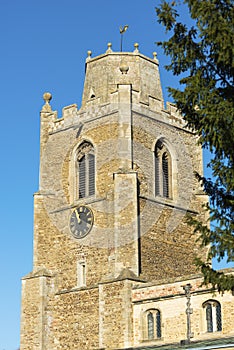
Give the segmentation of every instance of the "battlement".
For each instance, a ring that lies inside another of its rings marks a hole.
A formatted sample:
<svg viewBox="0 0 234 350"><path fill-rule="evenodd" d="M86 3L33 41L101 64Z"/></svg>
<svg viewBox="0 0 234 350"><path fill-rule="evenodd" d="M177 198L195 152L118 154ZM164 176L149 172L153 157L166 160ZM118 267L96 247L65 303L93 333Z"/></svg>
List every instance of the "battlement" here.
<svg viewBox="0 0 234 350"><path fill-rule="evenodd" d="M175 104L174 104L170 102L166 102L166 108L165 110L168 114L168 116L171 122L174 124L178 123L184 126L186 124L182 116L178 110Z"/></svg>
<svg viewBox="0 0 234 350"><path fill-rule="evenodd" d="M62 110L62 115L58 118L58 111L51 111L51 113L47 113L46 117L49 122L48 132L51 133L57 132L73 125L75 125L81 121L81 119L85 118L85 121L93 119L95 114L96 120L104 114L113 113L118 110L118 101L117 103L118 92L112 94L110 103L101 104L94 100L87 101L86 109L78 109L76 104L65 106ZM186 123L174 104L169 102L166 103L166 108L164 108L163 102L159 100L150 97L148 105L143 104L142 108L147 109L152 112L160 112L160 120L168 124L183 128L185 127ZM133 110L139 111L139 106L135 103L133 106ZM132 97L133 97L139 94L132 91Z"/></svg>

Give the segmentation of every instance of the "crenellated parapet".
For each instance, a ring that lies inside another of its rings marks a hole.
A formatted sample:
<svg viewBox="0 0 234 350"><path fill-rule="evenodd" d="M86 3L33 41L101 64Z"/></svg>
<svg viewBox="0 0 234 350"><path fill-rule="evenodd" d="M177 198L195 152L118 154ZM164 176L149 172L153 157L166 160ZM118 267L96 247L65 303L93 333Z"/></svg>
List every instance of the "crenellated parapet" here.
<svg viewBox="0 0 234 350"><path fill-rule="evenodd" d="M178 123L179 124L182 126L185 126L186 124L186 123L177 108L176 105L170 102L167 102L166 105L166 110L165 110L168 115L169 118L171 123L174 124Z"/></svg>

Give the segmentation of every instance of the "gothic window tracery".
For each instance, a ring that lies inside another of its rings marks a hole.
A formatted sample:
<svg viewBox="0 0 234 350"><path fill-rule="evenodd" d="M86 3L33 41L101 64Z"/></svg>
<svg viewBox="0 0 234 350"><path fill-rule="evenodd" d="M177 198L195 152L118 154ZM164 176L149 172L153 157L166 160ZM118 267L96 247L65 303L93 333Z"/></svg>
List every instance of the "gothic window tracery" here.
<svg viewBox="0 0 234 350"><path fill-rule="evenodd" d="M171 156L166 146L159 140L156 144L154 153L155 161L155 194L156 196L160 196L166 198L172 198L172 171Z"/></svg>

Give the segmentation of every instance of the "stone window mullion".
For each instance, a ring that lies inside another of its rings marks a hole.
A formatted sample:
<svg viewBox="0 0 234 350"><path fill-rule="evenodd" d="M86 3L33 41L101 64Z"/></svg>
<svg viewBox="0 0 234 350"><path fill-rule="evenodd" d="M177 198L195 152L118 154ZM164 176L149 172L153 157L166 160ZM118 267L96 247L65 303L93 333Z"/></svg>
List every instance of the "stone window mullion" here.
<svg viewBox="0 0 234 350"><path fill-rule="evenodd" d="M148 310L145 314L144 318L146 323L145 332L144 331L145 334L144 339L152 340L155 339L160 339L161 337L161 314L159 310L154 310Z"/></svg>

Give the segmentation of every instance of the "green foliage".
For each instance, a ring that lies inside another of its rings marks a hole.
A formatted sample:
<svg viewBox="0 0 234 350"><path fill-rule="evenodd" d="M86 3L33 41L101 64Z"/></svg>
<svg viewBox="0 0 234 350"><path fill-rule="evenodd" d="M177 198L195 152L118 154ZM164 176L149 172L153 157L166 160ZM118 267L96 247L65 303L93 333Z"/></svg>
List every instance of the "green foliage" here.
<svg viewBox="0 0 234 350"><path fill-rule="evenodd" d="M166 32L170 37L167 41L157 43L163 48L166 55L170 56L170 64L165 68L180 77L181 89L169 88L169 91L186 122L188 127L198 134L200 143L211 151L213 156L209 164L212 170L213 178L208 180L197 173L197 178L203 185L205 193L210 196L210 204L206 207L210 212L211 225L205 225L195 219L190 219L190 223L194 225L195 231L200 233L201 246L210 246L207 261L203 262L197 259L197 263L203 272L205 285L210 283L220 291L229 290L234 290L234 276L215 271L210 267L210 259L216 257L219 261L226 256L229 263L234 261L234 98L234 23L233 19L234 9L231 0L185 0L184 4L188 9L191 19L191 27L180 21L178 6L175 1L171 3L164 1L156 9L158 20L165 28Z"/></svg>

